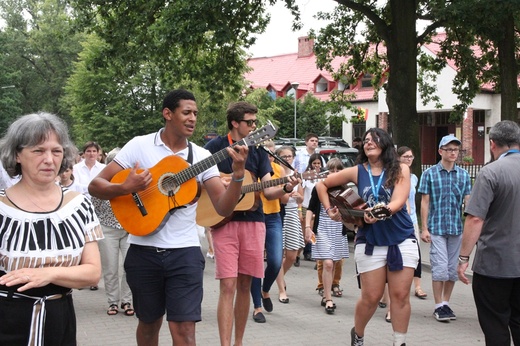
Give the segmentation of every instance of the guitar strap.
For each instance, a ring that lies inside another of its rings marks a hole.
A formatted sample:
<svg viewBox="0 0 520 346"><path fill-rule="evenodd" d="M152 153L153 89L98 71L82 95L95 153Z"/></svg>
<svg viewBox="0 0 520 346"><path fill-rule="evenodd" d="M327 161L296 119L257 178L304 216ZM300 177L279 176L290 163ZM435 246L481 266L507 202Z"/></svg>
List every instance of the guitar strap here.
<svg viewBox="0 0 520 346"><path fill-rule="evenodd" d="M187 162L191 165L193 165L193 156L192 145L190 141L188 141L188 153Z"/></svg>

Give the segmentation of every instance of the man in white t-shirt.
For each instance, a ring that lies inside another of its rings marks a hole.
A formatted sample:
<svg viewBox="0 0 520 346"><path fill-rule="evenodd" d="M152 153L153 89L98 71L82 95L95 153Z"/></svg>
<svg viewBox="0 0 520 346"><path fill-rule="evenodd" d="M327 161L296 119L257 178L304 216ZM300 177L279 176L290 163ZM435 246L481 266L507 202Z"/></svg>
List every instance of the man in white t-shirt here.
<svg viewBox="0 0 520 346"><path fill-rule="evenodd" d="M101 151L101 148L99 144L93 141L89 141L83 146L84 160L78 163L73 166L73 174L76 182L79 186L80 192L90 198L90 195L88 191L88 186L92 180L98 175L105 166L105 164L98 161L98 158Z"/></svg>
<svg viewBox="0 0 520 346"><path fill-rule="evenodd" d="M147 216L165 218L159 227L149 234L141 236L131 234L128 239L130 246L124 264L128 283L132 291L135 311L139 320L136 335L137 345L158 345L160 330L165 312L174 345L196 345L195 334L195 323L201 320L202 285L205 260L201 252L196 222L196 203L179 206L164 215L155 215L155 208L147 208ZM208 168L201 172L194 169L196 176L188 180L195 179L206 188L216 211L223 217L232 213L240 196L248 150L247 146L237 145L225 148L224 152L232 159L232 176L226 189L214 161L212 165L210 152L187 140L194 133L198 111L194 95L188 91L180 89L169 92L163 100L162 115L165 125L158 132L136 137L129 141L106 167L90 184L89 190L92 195L101 199L110 199L131 194L144 197L159 189L159 183L153 183L158 177L157 169L165 157L177 164L182 159L195 164L208 158ZM165 191L160 204L154 199L151 204L162 206L164 195L174 208L176 197L186 192L181 182L178 190ZM124 169L130 171L122 183L111 183L112 178ZM183 179L176 167L167 166L166 171L179 173L175 179ZM161 189L170 187L161 184ZM138 208L128 208L130 212Z"/></svg>
<svg viewBox="0 0 520 346"><path fill-rule="evenodd" d="M314 154L318 146L318 135L314 133L308 133L305 137L305 141L306 147L301 149L296 152L294 163L294 167L299 173L304 172L307 168L311 155ZM304 258L307 260L311 260L311 245L312 244L308 243L303 250ZM295 266L299 266L301 250L300 250L296 259ZM320 156L322 163L322 167L325 167L326 164L324 158Z"/></svg>

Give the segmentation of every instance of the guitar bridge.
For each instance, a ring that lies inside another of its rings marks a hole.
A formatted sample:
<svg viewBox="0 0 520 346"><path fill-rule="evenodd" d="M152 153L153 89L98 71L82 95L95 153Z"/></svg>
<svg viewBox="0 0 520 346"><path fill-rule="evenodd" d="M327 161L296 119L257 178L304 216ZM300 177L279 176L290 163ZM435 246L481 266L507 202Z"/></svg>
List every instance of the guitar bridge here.
<svg viewBox="0 0 520 346"><path fill-rule="evenodd" d="M144 216L148 215L148 213L140 197L137 193L132 193L132 197L142 216Z"/></svg>

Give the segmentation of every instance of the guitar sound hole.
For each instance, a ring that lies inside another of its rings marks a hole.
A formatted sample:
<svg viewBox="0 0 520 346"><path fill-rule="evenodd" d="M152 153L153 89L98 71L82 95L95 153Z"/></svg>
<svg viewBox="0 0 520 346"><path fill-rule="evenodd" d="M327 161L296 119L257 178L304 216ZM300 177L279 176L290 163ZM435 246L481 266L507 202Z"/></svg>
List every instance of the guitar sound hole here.
<svg viewBox="0 0 520 346"><path fill-rule="evenodd" d="M159 191L166 196L171 196L176 194L180 188L176 181L175 176L175 175L171 173L167 173L162 175L159 179L158 184Z"/></svg>

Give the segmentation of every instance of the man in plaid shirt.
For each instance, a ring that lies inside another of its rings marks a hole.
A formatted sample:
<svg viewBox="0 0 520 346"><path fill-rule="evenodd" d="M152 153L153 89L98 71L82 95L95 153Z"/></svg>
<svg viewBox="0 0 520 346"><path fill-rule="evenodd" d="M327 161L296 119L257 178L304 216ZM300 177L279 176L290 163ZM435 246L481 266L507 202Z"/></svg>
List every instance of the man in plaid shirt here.
<svg viewBox="0 0 520 346"><path fill-rule="evenodd" d="M451 134L441 138L438 151L441 157L440 162L423 173L418 190L422 195L421 206L421 239L425 242L430 243L430 259L432 275L432 286L435 303L435 309L433 315L438 321L447 322L451 320L456 320L456 316L450 307L449 302L455 283L458 279L457 268L462 236L462 203L468 203L471 187L471 182L468 172L454 164L457 159L461 144L460 140Z"/></svg>

